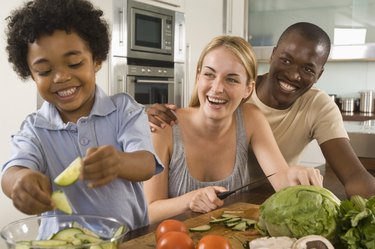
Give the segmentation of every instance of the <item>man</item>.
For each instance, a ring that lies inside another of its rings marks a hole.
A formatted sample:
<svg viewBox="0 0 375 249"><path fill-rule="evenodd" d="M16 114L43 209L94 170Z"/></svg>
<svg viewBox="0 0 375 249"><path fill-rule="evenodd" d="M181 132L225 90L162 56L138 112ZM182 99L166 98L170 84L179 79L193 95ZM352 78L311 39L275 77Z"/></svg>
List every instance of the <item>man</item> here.
<svg viewBox="0 0 375 249"><path fill-rule="evenodd" d="M284 157L290 165L298 164L301 155L307 144L316 139L326 160L345 187L345 191L348 196L358 194L365 197L369 197L375 194L375 179L363 166L350 145L347 133L344 127L339 109L325 92L313 87L322 74L330 52L330 40L327 34L319 27L310 23L301 22L292 25L284 31L272 53L270 60L270 68L268 73L257 77L256 90L249 101L259 107L266 117L273 131L275 138ZM161 105L155 104L147 110L150 122L158 126L163 126L161 120L171 124L176 121L174 116L170 109L176 108L172 105ZM249 163L253 168L257 163L254 157L250 153Z"/></svg>

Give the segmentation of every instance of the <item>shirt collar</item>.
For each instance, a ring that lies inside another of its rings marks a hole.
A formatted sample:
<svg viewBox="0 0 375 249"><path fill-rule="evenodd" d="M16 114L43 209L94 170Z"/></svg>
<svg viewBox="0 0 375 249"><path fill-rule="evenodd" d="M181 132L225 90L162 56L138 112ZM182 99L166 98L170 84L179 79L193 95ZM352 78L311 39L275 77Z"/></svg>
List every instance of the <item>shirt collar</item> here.
<svg viewBox="0 0 375 249"><path fill-rule="evenodd" d="M69 122L64 124L59 113L56 107L45 100L40 109L36 113L35 126L41 128L49 129L54 130L64 129L73 124ZM106 116L110 113L116 110L116 107L111 99L100 87L96 86L95 101L92 109L88 117L89 119L93 116Z"/></svg>

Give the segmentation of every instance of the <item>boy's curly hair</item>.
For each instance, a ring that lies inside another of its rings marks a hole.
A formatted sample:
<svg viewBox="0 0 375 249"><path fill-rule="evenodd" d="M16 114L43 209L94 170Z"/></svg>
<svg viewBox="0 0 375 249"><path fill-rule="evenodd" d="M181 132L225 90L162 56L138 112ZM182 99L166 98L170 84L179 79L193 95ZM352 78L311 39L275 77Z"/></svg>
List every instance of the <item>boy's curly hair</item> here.
<svg viewBox="0 0 375 249"><path fill-rule="evenodd" d="M102 18L103 12L99 9L94 8L91 2L84 0L34 0L26 3L21 8L14 10L8 18L7 35L7 43L8 61L13 64L13 68L22 79L27 79L31 74L27 63L28 45L44 35L50 35L57 30L64 30L67 32L76 32L87 44L93 55L93 59L101 62L106 60L109 49L109 31L107 22Z"/></svg>

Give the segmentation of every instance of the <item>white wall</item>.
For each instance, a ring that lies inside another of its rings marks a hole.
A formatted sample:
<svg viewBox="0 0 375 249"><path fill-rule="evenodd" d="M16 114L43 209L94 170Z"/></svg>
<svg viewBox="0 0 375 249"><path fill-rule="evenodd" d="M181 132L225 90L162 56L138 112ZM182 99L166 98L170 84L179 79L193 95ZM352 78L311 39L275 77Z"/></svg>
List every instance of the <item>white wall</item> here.
<svg viewBox="0 0 375 249"><path fill-rule="evenodd" d="M13 9L21 5L25 1L21 0L15 0L11 1L2 1L0 12L0 66L0 76L2 87L2 95L0 99L0 111L1 115L0 128L0 168L10 156L10 136L18 131L21 123L28 114L35 111L37 107L37 95L36 88L32 80L25 82L21 81L13 70L7 59L7 54L5 50L6 44L6 38L4 32L6 25L5 19ZM27 216L18 211L12 204L11 200L0 191L0 229L10 222ZM98 85L108 92L108 69L109 65L106 61L97 76ZM100 5L105 14L112 13L111 8L111 1L93 0L94 4ZM5 243L0 238L0 248L6 248Z"/></svg>
<svg viewBox="0 0 375 249"><path fill-rule="evenodd" d="M0 166L10 157L10 135L17 131L22 121L26 115L36 109L36 91L33 82L22 82L13 71L7 59L7 55L5 51L6 38L4 33L5 25L5 19L13 8L19 5L23 1L19 0L12 1L3 1L0 10L0 32L1 36L0 43L0 63L1 67L0 72L0 76L2 87L2 95L0 99L0 111L1 115L0 128ZM0 190L0 228L2 228L5 224L25 216L14 208L11 201ZM0 248L6 248L3 240L0 240Z"/></svg>

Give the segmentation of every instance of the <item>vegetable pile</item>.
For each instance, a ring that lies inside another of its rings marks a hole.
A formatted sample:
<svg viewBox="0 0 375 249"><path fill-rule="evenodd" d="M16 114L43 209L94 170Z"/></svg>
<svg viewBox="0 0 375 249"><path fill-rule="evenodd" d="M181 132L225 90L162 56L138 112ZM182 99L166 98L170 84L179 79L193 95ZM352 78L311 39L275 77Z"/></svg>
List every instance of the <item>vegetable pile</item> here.
<svg viewBox="0 0 375 249"><path fill-rule="evenodd" d="M340 209L340 239L343 244L349 249L356 249L360 248L375 249L375 195L368 200L359 196L352 196L349 200L345 200L341 202Z"/></svg>
<svg viewBox="0 0 375 249"><path fill-rule="evenodd" d="M259 231L264 235L273 236L286 236L295 238L299 238L313 234L322 236L332 241L336 238L337 234L338 220L340 201L334 194L327 189L315 186L303 186L299 185L286 188L274 194L265 201L260 207L260 215L259 220L256 226Z"/></svg>
<svg viewBox="0 0 375 249"><path fill-rule="evenodd" d="M341 201L331 192L327 189L315 186L303 186L299 185L286 188L274 194L265 201L260 207L260 213L259 220L256 227L262 235L275 237L286 236L293 238L300 238L309 235L319 235L325 237L334 243L338 243L349 249L375 249L375 196L368 199L358 196L353 196L349 199Z"/></svg>

